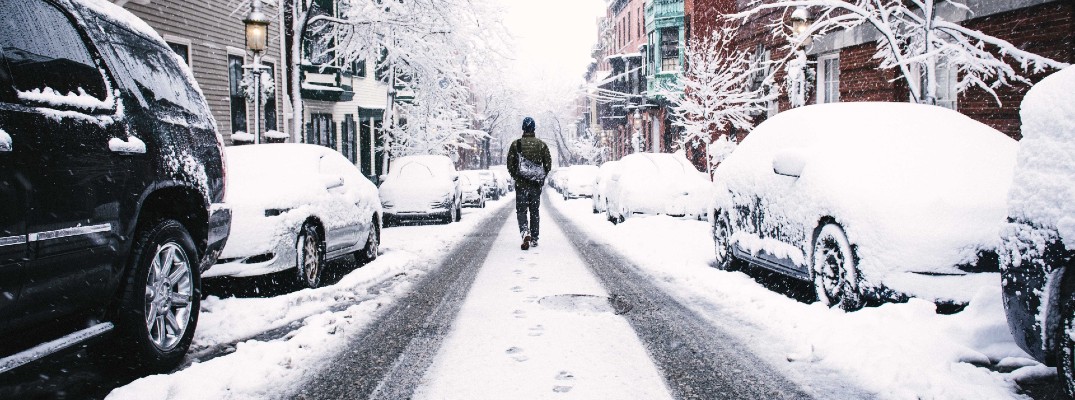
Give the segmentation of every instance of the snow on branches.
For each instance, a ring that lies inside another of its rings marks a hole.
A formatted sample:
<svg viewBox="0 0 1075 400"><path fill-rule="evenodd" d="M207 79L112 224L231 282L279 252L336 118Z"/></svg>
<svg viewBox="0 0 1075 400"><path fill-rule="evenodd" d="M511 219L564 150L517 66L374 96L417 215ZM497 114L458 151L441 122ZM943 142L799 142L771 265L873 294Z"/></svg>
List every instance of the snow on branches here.
<svg viewBox="0 0 1075 400"><path fill-rule="evenodd" d="M869 27L877 37L877 50L874 57L879 60L881 68L898 69L914 100L921 103L934 103L937 99L939 81L938 68L952 68L955 79L954 90L958 93L976 87L992 95L999 105L1000 99L995 89L1017 83L1029 84L1026 74L1062 68L1068 64L1022 50L1011 43L976 30L966 28L951 20L950 16L974 13L964 2L953 0L752 0L748 8L740 13L728 15L728 19L742 21L769 10L809 9L817 15L802 35L791 35L784 26L785 21L776 21L771 24L773 34L785 40L789 49L799 48L811 38L818 38L833 32Z"/></svg>
<svg viewBox="0 0 1075 400"><path fill-rule="evenodd" d="M779 92L774 88L774 72L769 61L761 55L748 52L736 47L734 41L734 27L714 30L712 37L704 41L689 43L685 55L689 70L678 79L675 87L661 88L659 94L670 98L674 124L684 129L677 141L681 147L691 143L713 144L712 133L733 129L750 130L754 124L753 116L765 111L767 103L776 99Z"/></svg>

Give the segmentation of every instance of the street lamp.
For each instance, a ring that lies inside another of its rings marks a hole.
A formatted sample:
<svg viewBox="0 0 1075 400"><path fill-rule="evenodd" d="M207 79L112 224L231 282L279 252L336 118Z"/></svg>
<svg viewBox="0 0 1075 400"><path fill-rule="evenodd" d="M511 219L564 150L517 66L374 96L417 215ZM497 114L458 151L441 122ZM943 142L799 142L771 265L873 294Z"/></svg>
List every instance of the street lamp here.
<svg viewBox="0 0 1075 400"><path fill-rule="evenodd" d="M260 56L267 46L268 27L272 21L261 10L261 0L251 0L251 11L243 21L245 25L245 34L248 49L253 53L253 64L243 67L250 69L254 80L254 144L260 144L261 130L260 124L261 104L261 74L264 67L260 61Z"/></svg>
<svg viewBox="0 0 1075 400"><path fill-rule="evenodd" d="M810 38L809 36L803 37L806 33L812 23L810 14L806 7L800 6L793 11L790 17L790 22L791 28L794 34L800 41L800 47L808 45Z"/></svg>

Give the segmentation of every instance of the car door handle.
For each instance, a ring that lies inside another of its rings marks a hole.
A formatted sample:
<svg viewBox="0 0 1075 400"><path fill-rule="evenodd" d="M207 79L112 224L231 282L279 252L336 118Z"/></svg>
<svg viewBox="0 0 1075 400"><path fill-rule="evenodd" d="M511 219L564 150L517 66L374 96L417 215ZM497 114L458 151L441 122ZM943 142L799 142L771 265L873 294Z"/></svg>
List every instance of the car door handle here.
<svg viewBox="0 0 1075 400"><path fill-rule="evenodd" d="M109 140L108 145L110 151L122 154L142 154L146 153L146 144L135 136L129 136L127 140L113 137Z"/></svg>

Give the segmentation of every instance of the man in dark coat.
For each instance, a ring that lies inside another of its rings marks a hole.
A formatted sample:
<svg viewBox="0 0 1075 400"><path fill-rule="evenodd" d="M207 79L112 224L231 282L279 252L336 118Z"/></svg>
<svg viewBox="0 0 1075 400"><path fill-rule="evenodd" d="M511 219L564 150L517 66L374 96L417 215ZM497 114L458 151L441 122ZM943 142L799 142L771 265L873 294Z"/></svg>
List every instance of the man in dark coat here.
<svg viewBox="0 0 1075 400"><path fill-rule="evenodd" d="M516 199L517 217L523 242L521 246L521 250L526 250L531 246L537 247L539 234L539 211L541 191L544 184L545 177L552 168L550 151L547 145L535 136L535 121L529 117L525 117L522 124L523 136L510 144L507 159L507 166L509 173L516 183Z"/></svg>

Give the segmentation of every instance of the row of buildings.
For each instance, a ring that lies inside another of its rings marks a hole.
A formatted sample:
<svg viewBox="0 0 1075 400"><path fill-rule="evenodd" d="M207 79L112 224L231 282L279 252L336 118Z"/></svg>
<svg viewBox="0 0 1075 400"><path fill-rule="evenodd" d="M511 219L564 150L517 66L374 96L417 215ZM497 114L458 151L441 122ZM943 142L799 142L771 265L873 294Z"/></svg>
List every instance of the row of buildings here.
<svg viewBox="0 0 1075 400"><path fill-rule="evenodd" d="M679 128L674 125L669 110L670 102L655 90L674 82L690 70L683 55L689 43L698 43L729 24L725 16L746 11L759 2L752 0L608 0L607 15L599 20L599 37L593 51L594 60L585 75L589 92L581 102L584 110L579 129L593 133L608 150L611 160L639 151L668 152L678 150ZM861 25L855 29L837 31L816 39L806 48L809 63L807 104L847 101L911 101L912 96L895 69L880 69L880 61L874 58L879 38L875 29ZM1020 49L1066 63L1075 63L1075 3L1069 0L961 0L966 7L938 7L944 19L1012 43ZM938 65L940 84L935 104L953 109L995 128L1016 139L1020 138L1018 107L1029 86L1017 84L997 89L1000 104L990 93L973 88L957 94L955 87L959 78L944 65ZM780 35L773 35L774 26L788 25L793 10L774 9L735 23L735 46L748 52L761 61L783 57L788 47ZM754 118L757 123L792 106L785 94L765 106ZM686 146L687 155L703 170L704 157L696 147ZM742 138L744 132L712 132L714 136L725 133ZM1045 74L1029 75L1031 82L1039 81Z"/></svg>
<svg viewBox="0 0 1075 400"><path fill-rule="evenodd" d="M358 165L366 176L376 179L385 159L378 147L383 144L382 117L389 98L389 89L383 72L366 59L342 64L326 49L318 48L320 41L310 40L304 47L299 71L288 71L287 46L293 38L288 34L291 22L269 4L265 5L265 14L278 17L269 27L267 48L259 60L267 67L262 90L265 101L260 115L254 115L252 86L243 69L254 61L246 47L243 19L249 10L240 1L146 0L111 0L144 20L161 34L170 47L186 61L203 91L226 145L253 143L254 123L261 124L262 142L306 142L334 148ZM286 76L289 72L301 75L301 99L290 99ZM314 12L333 16L338 13L336 0L313 0ZM291 103L302 100L304 128L300 133L291 129L293 119Z"/></svg>

